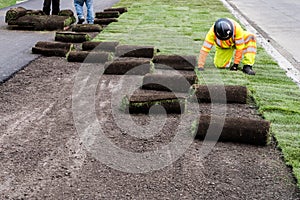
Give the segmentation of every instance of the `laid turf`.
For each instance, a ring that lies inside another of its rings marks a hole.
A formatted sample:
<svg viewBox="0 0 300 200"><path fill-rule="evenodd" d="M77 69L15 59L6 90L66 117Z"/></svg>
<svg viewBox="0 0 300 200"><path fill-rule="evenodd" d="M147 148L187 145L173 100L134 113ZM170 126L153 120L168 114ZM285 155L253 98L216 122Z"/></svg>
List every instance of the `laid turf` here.
<svg viewBox="0 0 300 200"><path fill-rule="evenodd" d="M16 4L16 0L0 0L0 8L4 8L9 6L14 5Z"/></svg>
<svg viewBox="0 0 300 200"><path fill-rule="evenodd" d="M161 54L175 54L198 55L200 49L206 34L213 22L221 17L233 17L229 11L225 8L221 2L212 0L191 0L187 1L181 0L176 1L170 0L142 0L138 1L126 0L122 0L115 6L123 6L128 8L128 12L124 13L118 18L118 22L112 23L93 40L102 41L120 41L121 44L144 45L152 45L159 49ZM256 62L253 69L258 73L254 76L245 75L241 71L233 72L226 70L217 70L213 65L213 56L214 48L209 55L205 67L205 71L198 74L199 78L200 84L219 83L247 86L260 112L265 119L271 122L271 126L272 134L278 143L278 147L282 150L286 164L292 166L294 175L300 180L300 126L298 124L300 120L300 89L291 79L287 78L286 74L266 52L260 45L258 48ZM298 181L298 185L300 186L300 181Z"/></svg>

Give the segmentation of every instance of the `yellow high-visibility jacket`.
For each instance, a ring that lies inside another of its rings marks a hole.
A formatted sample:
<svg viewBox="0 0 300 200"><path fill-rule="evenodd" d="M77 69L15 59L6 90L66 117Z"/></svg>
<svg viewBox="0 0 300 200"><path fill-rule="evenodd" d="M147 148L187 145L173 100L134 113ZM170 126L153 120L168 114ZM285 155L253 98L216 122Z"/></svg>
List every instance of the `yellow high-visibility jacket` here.
<svg viewBox="0 0 300 200"><path fill-rule="evenodd" d="M242 58L243 51L244 47L244 31L239 24L235 21L231 19L228 20L231 20L234 26L233 36L230 39L226 40L221 40L217 38L214 32L214 25L212 26L207 34L203 45L200 52L200 55L198 63L199 67L203 67L204 66L207 55L210 51L214 44L221 48L234 48L236 49L234 62L235 64L239 64Z"/></svg>

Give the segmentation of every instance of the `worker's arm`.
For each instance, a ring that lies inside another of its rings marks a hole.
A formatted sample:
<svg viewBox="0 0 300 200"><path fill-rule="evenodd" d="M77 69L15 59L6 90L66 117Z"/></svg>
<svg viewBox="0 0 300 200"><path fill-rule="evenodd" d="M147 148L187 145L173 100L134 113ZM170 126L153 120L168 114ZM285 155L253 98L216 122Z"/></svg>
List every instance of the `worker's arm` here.
<svg viewBox="0 0 300 200"><path fill-rule="evenodd" d="M207 34L204 42L200 51L200 52L198 60L198 69L203 71L206 60L206 59L211 49L214 44L214 40L215 38L213 30L213 25Z"/></svg>

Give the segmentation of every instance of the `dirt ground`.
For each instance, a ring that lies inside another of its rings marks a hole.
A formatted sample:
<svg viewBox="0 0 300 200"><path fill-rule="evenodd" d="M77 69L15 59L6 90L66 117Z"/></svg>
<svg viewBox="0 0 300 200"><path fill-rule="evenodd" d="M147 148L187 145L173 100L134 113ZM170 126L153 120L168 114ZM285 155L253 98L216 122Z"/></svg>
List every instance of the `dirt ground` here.
<svg viewBox="0 0 300 200"><path fill-rule="evenodd" d="M283 162L282 156L273 143L265 147L231 143L217 143L207 156L201 156L202 141L192 141L186 152L174 162L160 169L153 168L144 173L140 172L138 168L144 165L133 167L126 156L122 161L116 159L120 155L111 155L107 152L96 151L89 146L80 133L80 128L74 122L80 118L74 117L74 99L75 77L81 66L79 63L69 63L63 58L52 57L48 58L42 57L31 63L8 81L0 85L0 106L1 110L0 119L0 199L219 199L280 199L291 200L300 199L300 195L290 170ZM154 151L166 144L171 142L180 123L184 119L192 120L188 111L182 119L177 115L167 115L166 122L158 133L148 137L142 134L138 137L133 137L129 131L136 129L129 124L118 122L129 117L115 108L111 109L112 93L122 89L118 84L120 76L105 75L101 77L95 93L95 112L104 134L111 142L111 144L129 152L141 153ZM229 105L226 114L231 116L258 117L254 107L245 105L235 106ZM143 125L151 124L151 117L143 115L135 115L131 117L136 124ZM98 159L107 153L115 163L108 164ZM127 171L117 169L117 163L121 169L123 164L132 168ZM203 105L202 112L209 112L209 105ZM95 135L97 144L101 144L101 139ZM189 134L190 127L181 127Z"/></svg>

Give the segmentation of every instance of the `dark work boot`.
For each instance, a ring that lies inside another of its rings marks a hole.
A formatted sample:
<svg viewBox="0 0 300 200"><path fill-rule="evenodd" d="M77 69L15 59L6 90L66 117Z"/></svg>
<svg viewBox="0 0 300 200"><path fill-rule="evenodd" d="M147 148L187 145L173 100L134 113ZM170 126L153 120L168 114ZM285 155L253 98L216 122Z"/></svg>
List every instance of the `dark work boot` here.
<svg viewBox="0 0 300 200"><path fill-rule="evenodd" d="M76 24L81 24L86 20L83 18L78 18L78 23Z"/></svg>
<svg viewBox="0 0 300 200"><path fill-rule="evenodd" d="M252 69L252 66L248 65L244 65L243 68L243 70L242 71L247 74L250 75L255 75L255 73Z"/></svg>

